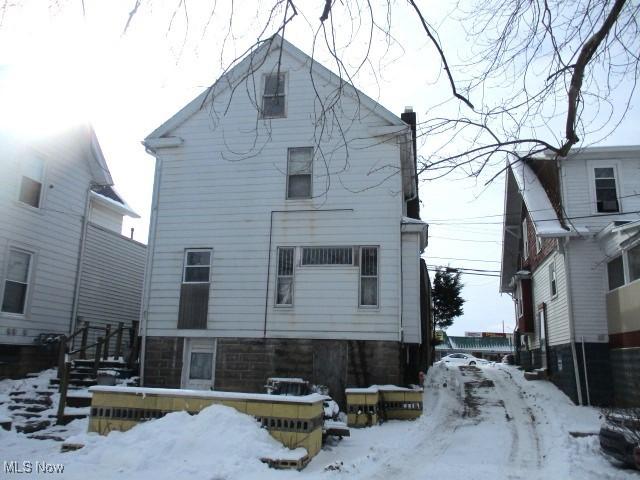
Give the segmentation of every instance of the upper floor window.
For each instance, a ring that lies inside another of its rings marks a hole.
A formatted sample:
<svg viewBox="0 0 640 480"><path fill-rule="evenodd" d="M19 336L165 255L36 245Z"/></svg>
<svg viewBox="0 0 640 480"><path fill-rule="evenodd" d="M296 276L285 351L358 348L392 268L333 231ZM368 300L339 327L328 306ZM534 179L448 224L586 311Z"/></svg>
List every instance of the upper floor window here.
<svg viewBox="0 0 640 480"><path fill-rule="evenodd" d="M378 247L360 247L360 306L371 307L378 307Z"/></svg>
<svg viewBox="0 0 640 480"><path fill-rule="evenodd" d="M618 212L619 208L615 174L615 167L596 167L594 170L595 185L596 205L598 213L614 212Z"/></svg>
<svg viewBox="0 0 640 480"><path fill-rule="evenodd" d="M2 304L2 312L18 314L24 314L26 305L27 294L29 286L31 273L32 254L21 250L14 249L10 249L4 285L4 290Z"/></svg>
<svg viewBox="0 0 640 480"><path fill-rule="evenodd" d="M210 283L211 259L211 249L189 249L185 251L185 258L183 272L183 283Z"/></svg>
<svg viewBox="0 0 640 480"><path fill-rule="evenodd" d="M262 105L262 116L265 118L272 118L283 117L286 115L285 108L285 83L286 77L284 73L274 73L265 75L263 98Z"/></svg>
<svg viewBox="0 0 640 480"><path fill-rule="evenodd" d="M549 266L549 273L550 291L551 297L555 297L557 294L557 281L555 263L552 262Z"/></svg>
<svg viewBox="0 0 640 480"><path fill-rule="evenodd" d="M36 208L40 207L42 193L42 189L44 173L44 164L43 160L37 157L30 157L21 161L22 173L19 195L19 201Z"/></svg>
<svg viewBox="0 0 640 480"><path fill-rule="evenodd" d="M607 263L608 285L610 290L620 287L625 284L623 262L622 254Z"/></svg>
<svg viewBox="0 0 640 480"><path fill-rule="evenodd" d="M525 218L522 223L522 230L523 252L523 260L527 260L529 256L528 233L528 228L527 219Z"/></svg>
<svg viewBox="0 0 640 480"><path fill-rule="evenodd" d="M313 147L288 148L287 177L287 199L300 199L311 198L312 194L312 181L313 159Z"/></svg>

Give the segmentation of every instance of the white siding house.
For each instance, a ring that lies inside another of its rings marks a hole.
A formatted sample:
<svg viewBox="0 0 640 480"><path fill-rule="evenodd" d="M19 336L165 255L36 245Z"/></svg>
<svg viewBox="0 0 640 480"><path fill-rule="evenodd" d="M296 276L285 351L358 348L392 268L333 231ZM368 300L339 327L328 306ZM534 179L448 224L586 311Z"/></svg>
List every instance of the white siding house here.
<svg viewBox="0 0 640 480"><path fill-rule="evenodd" d="M111 199L104 195L117 196L110 186L113 182L93 130L87 126L78 126L45 138L23 138L7 130L0 133L0 208L0 330L0 376L25 373L25 369L33 369L46 366L51 354L42 344L43 337L69 333L74 327L78 309L98 307L86 294L93 279L89 271L84 269L85 261L92 261L91 249L95 247L93 230L102 225L115 230L108 233L119 237L110 254L120 258L120 249L130 242L120 235L123 214L135 215L124 202ZM139 265L136 282L141 284L145 249L142 245L136 254ZM135 314L129 314L129 323L136 317L141 297L138 291ZM100 308L96 315L104 319L105 310Z"/></svg>
<svg viewBox="0 0 640 480"><path fill-rule="evenodd" d="M544 372L578 403L610 404L613 397L611 359L615 355L614 346L620 341L635 348L640 346L629 340L632 332L625 330L624 339L611 338L611 314L608 309L611 286L609 280L608 264L621 255L625 238L618 233L619 229L640 217L640 147L596 147L577 150L565 158L543 157L510 163L507 173L501 291L514 294L519 313L517 329L520 338L519 361L527 368L536 368ZM621 261L619 271L623 273Z"/></svg>
<svg viewBox="0 0 640 480"><path fill-rule="evenodd" d="M145 139L145 146L157 159L142 329L145 347L144 384L251 390L261 389L268 376L294 374L318 383L331 383L332 390L360 381L381 379L388 383L403 382L400 355L404 346L421 344L420 279L419 256L426 244L426 224L416 218L417 192L412 127L346 83L341 86L339 78L277 35L253 52L215 84ZM332 110L321 112L332 101L336 102Z"/></svg>

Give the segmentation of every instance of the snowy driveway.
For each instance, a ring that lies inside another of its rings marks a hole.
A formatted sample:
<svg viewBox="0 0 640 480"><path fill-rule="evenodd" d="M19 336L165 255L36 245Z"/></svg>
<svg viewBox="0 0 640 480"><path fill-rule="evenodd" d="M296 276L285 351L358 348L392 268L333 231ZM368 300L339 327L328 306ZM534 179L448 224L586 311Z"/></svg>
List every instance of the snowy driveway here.
<svg viewBox="0 0 640 480"><path fill-rule="evenodd" d="M311 475L319 473L330 462L351 478L391 478L468 480L499 479L573 479L580 480L640 478L636 471L616 469L599 455L597 435L575 438L570 432L597 434L600 425L599 413L596 409L574 406L567 397L547 381L527 382L522 377L522 372L512 367L501 365L481 367L448 367L437 364L430 370L425 390L424 416L412 423L390 422L378 427L353 431L351 439L346 439L331 451L323 451L303 473Z"/></svg>
<svg viewBox="0 0 640 480"><path fill-rule="evenodd" d="M0 461L40 460L65 465L64 474L46 476L83 480L90 479L137 478L152 480L188 478L196 480L275 479L379 479L490 480L513 479L575 480L640 479L640 472L615 469L598 452L599 411L592 408L574 406L565 395L547 381L526 382L520 370L502 365L475 367L448 367L438 363L429 372L425 386L424 413L417 421L391 421L375 427L351 430L351 436L324 448L302 472L272 470L258 460L262 456L277 456L283 447L251 418L228 407L213 406L194 417L180 411L139 426L125 433L115 432L106 437L82 435L77 439L87 446L76 452L61 454L59 442L34 440L17 433L0 431ZM87 421L71 423L73 433L86 430ZM34 475L10 474L6 478L28 478Z"/></svg>

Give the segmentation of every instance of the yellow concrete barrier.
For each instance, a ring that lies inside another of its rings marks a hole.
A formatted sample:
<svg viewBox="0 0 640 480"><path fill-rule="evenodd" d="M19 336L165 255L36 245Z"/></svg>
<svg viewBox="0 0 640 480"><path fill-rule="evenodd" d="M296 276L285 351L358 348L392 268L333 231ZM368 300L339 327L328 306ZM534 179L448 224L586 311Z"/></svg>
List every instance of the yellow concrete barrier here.
<svg viewBox="0 0 640 480"><path fill-rule="evenodd" d="M349 427L364 427L377 424L380 419L399 419L404 420L418 418L422 413L423 406L422 399L424 390L415 390L389 385L373 386L366 388L346 388L348 424Z"/></svg>
<svg viewBox="0 0 640 480"><path fill-rule="evenodd" d="M212 404L224 405L255 417L272 436L291 449L301 447L306 449L310 459L320 451L322 440L323 406L323 395L313 394L299 397L258 394L189 390L96 386L89 389L93 393L89 423L89 431L104 435L112 431L125 431L142 422L158 418L175 411L186 411L194 415Z"/></svg>

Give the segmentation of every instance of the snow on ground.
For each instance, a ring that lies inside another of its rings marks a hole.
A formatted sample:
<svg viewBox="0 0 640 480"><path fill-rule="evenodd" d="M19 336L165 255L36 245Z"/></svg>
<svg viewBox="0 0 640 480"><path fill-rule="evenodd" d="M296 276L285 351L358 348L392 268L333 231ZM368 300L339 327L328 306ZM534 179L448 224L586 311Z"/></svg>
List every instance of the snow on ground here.
<svg viewBox="0 0 640 480"><path fill-rule="evenodd" d="M458 368L437 364L429 372L425 386L424 415L413 422L391 421L375 427L351 430L351 437L332 442L321 451L302 472L271 470L258 460L263 456L279 457L288 452L251 418L224 406L212 406L195 416L180 412L143 424L125 433L115 432L106 437L84 434L69 439L87 444L82 450L61 454L57 442L32 440L13 432L0 432L0 460L44 460L65 465L64 478L83 478L102 479L121 478L166 479L189 478L222 480L251 478L278 479L388 479L392 478L465 480L528 479L566 479L587 480L640 479L636 471L619 469L611 465L600 455L597 434L601 420L599 410L575 405L553 385L544 381L526 382L518 369L503 365ZM86 420L72 422L74 432L86 429ZM575 438L569 432L595 434Z"/></svg>

